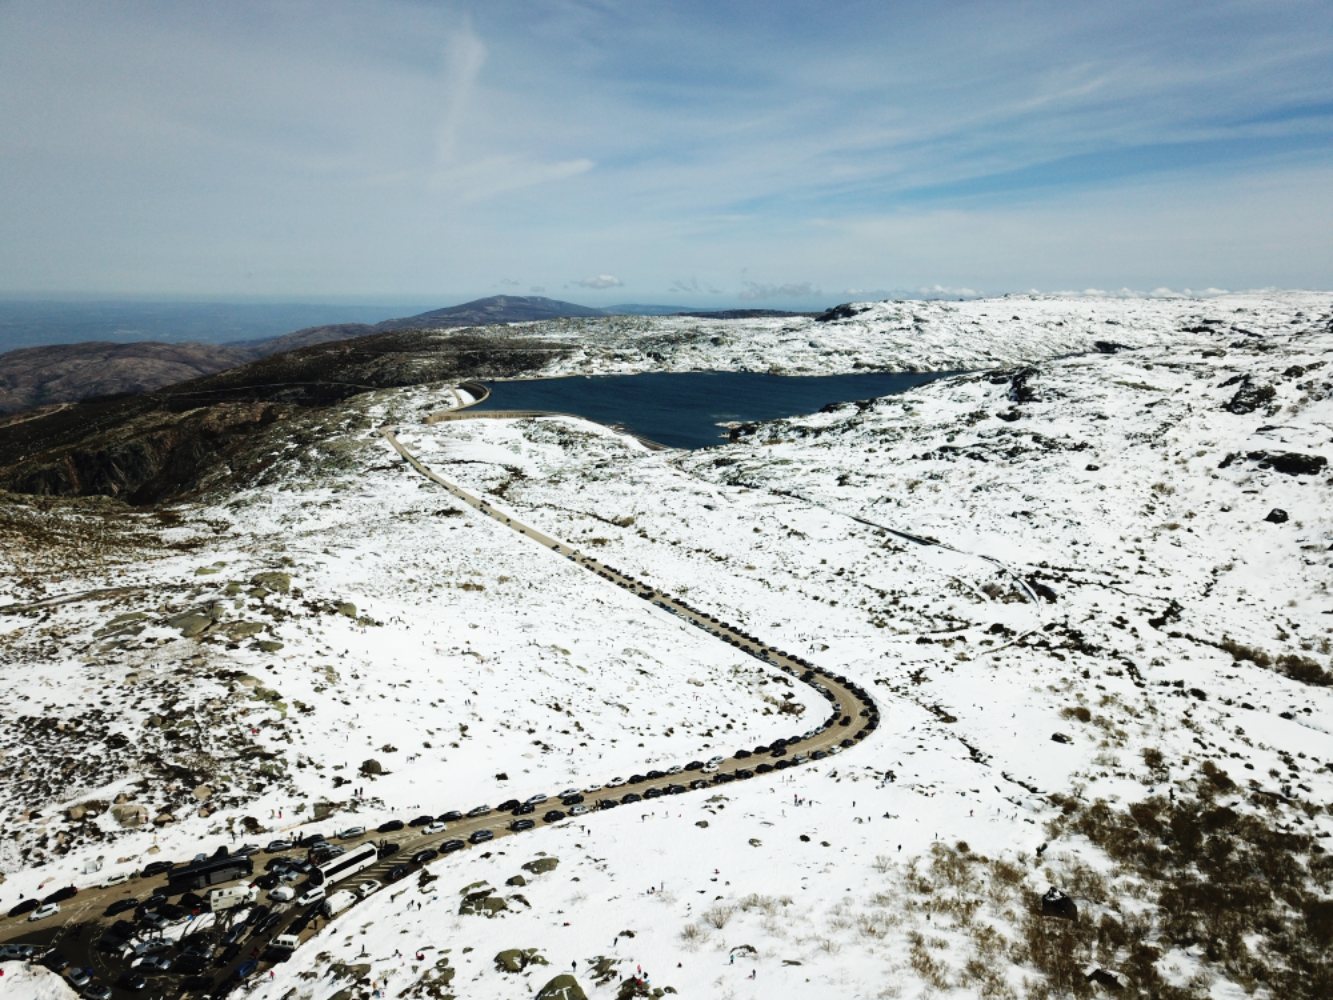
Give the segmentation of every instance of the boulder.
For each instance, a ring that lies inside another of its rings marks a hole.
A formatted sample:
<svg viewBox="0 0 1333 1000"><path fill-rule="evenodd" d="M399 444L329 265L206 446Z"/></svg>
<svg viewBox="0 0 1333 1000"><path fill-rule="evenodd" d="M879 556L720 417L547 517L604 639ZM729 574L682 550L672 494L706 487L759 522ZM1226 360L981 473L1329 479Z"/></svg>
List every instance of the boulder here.
<svg viewBox="0 0 1333 1000"><path fill-rule="evenodd" d="M1242 379L1240 387L1229 401L1224 405L1224 409L1234 414L1248 414L1271 402L1275 396L1275 391L1272 386L1261 383L1255 383L1247 376Z"/></svg>
<svg viewBox="0 0 1333 1000"><path fill-rule="evenodd" d="M182 637L188 638L195 637L201 634L213 625L214 619L207 613L201 610L193 610L167 618L166 626L179 630Z"/></svg>
<svg viewBox="0 0 1333 1000"><path fill-rule="evenodd" d="M1320 473L1329 465L1325 456L1290 452L1276 453L1254 452L1248 457L1258 460L1261 468L1270 468L1285 475L1314 475Z"/></svg>
<svg viewBox="0 0 1333 1000"><path fill-rule="evenodd" d="M337 613L346 617L353 619L357 618L357 609L354 603L345 601L337 603L335 609Z"/></svg>
<svg viewBox="0 0 1333 1000"><path fill-rule="evenodd" d="M1264 519L1267 523L1280 524L1286 523L1289 519L1289 515L1284 509L1278 508L1272 508Z"/></svg>
<svg viewBox="0 0 1333 1000"><path fill-rule="evenodd" d="M472 894L465 897L460 905L459 915L477 915L492 918L509 909L507 901L502 897L493 895L491 889L486 891Z"/></svg>
<svg viewBox="0 0 1333 1000"><path fill-rule="evenodd" d="M548 872L555 869L559 863L558 858L552 857L542 857L526 863L521 866L523 870L527 871L534 874L540 874Z"/></svg>
<svg viewBox="0 0 1333 1000"><path fill-rule="evenodd" d="M289 574L277 571L257 573L249 581L254 588L272 592L289 593L291 586L291 579Z"/></svg>
<svg viewBox="0 0 1333 1000"><path fill-rule="evenodd" d="M505 884L509 886L518 887L522 887L527 885L527 880L521 875L517 874L507 879Z"/></svg>
<svg viewBox="0 0 1333 1000"><path fill-rule="evenodd" d="M164 811L153 818L153 825L160 827L176 822L174 815Z"/></svg>
<svg viewBox="0 0 1333 1000"><path fill-rule="evenodd" d="M376 759L366 759L360 766L359 770L361 774L368 776L377 776L384 773L382 766Z"/></svg>
<svg viewBox="0 0 1333 1000"><path fill-rule="evenodd" d="M1051 741L1063 744L1071 744L1072 740L1069 736L1063 733L1056 732L1051 735Z"/></svg>
<svg viewBox="0 0 1333 1000"><path fill-rule="evenodd" d="M1041 915L1045 917L1051 917L1070 920L1077 920L1078 914L1076 905L1072 899L1060 890L1052 887L1041 897Z"/></svg>
<svg viewBox="0 0 1333 1000"><path fill-rule="evenodd" d="M497 953L494 959L497 970L512 973L519 973L531 965L545 965L550 964L540 953L537 949L507 949Z"/></svg>
<svg viewBox="0 0 1333 1000"><path fill-rule="evenodd" d="M122 828L134 828L144 825L148 820L148 812L146 807L137 803L128 802L114 804L111 809L112 816Z"/></svg>
<svg viewBox="0 0 1333 1000"><path fill-rule="evenodd" d="M573 975L564 973L551 978L536 994L536 1000L587 1000L587 995Z"/></svg>

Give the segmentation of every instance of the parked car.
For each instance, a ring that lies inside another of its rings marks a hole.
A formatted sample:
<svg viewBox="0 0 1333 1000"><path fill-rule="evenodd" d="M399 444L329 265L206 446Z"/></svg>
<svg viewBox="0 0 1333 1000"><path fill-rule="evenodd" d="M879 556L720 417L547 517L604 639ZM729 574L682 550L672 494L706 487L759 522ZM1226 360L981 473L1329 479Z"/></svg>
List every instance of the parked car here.
<svg viewBox="0 0 1333 1000"><path fill-rule="evenodd" d="M113 916L126 911L135 909L139 904L139 900L133 897L130 897L112 901L104 910L104 915L109 916Z"/></svg>
<svg viewBox="0 0 1333 1000"><path fill-rule="evenodd" d="M531 829L535 826L534 820L524 818L522 819L517 819L511 822L508 827L511 832L520 832Z"/></svg>
<svg viewBox="0 0 1333 1000"><path fill-rule="evenodd" d="M438 819L443 822L456 822L461 820L464 818L462 812L457 810L451 810L440 815Z"/></svg>
<svg viewBox="0 0 1333 1000"><path fill-rule="evenodd" d="M348 840L353 839L362 835L366 832L365 826L352 826L341 831L337 834L337 838L341 840Z"/></svg>
<svg viewBox="0 0 1333 1000"><path fill-rule="evenodd" d="M470 810L466 813L466 817L471 818L476 818L488 814L491 810L489 806L485 805L480 805Z"/></svg>
<svg viewBox="0 0 1333 1000"><path fill-rule="evenodd" d="M511 798L502 802L497 806L497 810L507 812L514 810L520 805L519 801L515 798Z"/></svg>
<svg viewBox="0 0 1333 1000"><path fill-rule="evenodd" d="M274 853L290 850L294 844L289 840L285 839L278 839L269 842L264 848L265 852Z"/></svg>
<svg viewBox="0 0 1333 1000"><path fill-rule="evenodd" d="M439 856L439 851L434 848L425 848L412 855L412 861L419 865L423 865Z"/></svg>
<svg viewBox="0 0 1333 1000"><path fill-rule="evenodd" d="M60 912L61 906L57 903L42 903L31 912L28 917L28 922L33 922L48 918Z"/></svg>
<svg viewBox="0 0 1333 1000"><path fill-rule="evenodd" d="M275 901L289 901L295 898L295 890L289 886L279 886L268 892L268 898Z"/></svg>
<svg viewBox="0 0 1333 1000"><path fill-rule="evenodd" d="M466 845L465 841L461 839L451 839L444 842L440 845L440 853L449 853L463 849Z"/></svg>
<svg viewBox="0 0 1333 1000"><path fill-rule="evenodd" d="M558 822L566 818L565 813L559 810L555 810L553 809L544 814L543 819L545 823L553 823Z"/></svg>
<svg viewBox="0 0 1333 1000"><path fill-rule="evenodd" d="M377 832L382 833L395 832L403 829L405 825L403 821L395 819L384 822L377 828Z"/></svg>
<svg viewBox="0 0 1333 1000"><path fill-rule="evenodd" d="M446 828L446 824L442 822L436 821L423 828L423 833L426 835L433 835L445 832Z"/></svg>
<svg viewBox="0 0 1333 1000"><path fill-rule="evenodd" d="M589 810L588 806L581 804L577 804L569 809L569 815L574 816L578 816L586 814Z"/></svg>
<svg viewBox="0 0 1333 1000"><path fill-rule="evenodd" d="M374 880L368 880L357 884L352 890L359 898L364 899L381 888L381 883Z"/></svg>
<svg viewBox="0 0 1333 1000"><path fill-rule="evenodd" d="M92 984L84 989L81 996L84 1000L112 1000L114 994L111 988L103 984Z"/></svg>
<svg viewBox="0 0 1333 1000"><path fill-rule="evenodd" d="M300 906L306 906L324 899L326 894L324 885L313 886L304 891L296 900L296 904Z"/></svg>
<svg viewBox="0 0 1333 1000"><path fill-rule="evenodd" d="M488 829L482 829L473 832L468 839L470 843L476 845L493 839L494 835L492 830Z"/></svg>
<svg viewBox="0 0 1333 1000"><path fill-rule="evenodd" d="M17 904L8 911L8 916L12 918L28 913L36 909L40 905L40 901L34 897L23 900Z"/></svg>
<svg viewBox="0 0 1333 1000"><path fill-rule="evenodd" d="M393 856L400 850L400 845L395 842L385 842L378 848L377 855L380 860Z"/></svg>
<svg viewBox="0 0 1333 1000"><path fill-rule="evenodd" d="M407 865L401 864L397 864L388 871L385 877L387 882L393 883L402 879L408 875L411 869Z"/></svg>

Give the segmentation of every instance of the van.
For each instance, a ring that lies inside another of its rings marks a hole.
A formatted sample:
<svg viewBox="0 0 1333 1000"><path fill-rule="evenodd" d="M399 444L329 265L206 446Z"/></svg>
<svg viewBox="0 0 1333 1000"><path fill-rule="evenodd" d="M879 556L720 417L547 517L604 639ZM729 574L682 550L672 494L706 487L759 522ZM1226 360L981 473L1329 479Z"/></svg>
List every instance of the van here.
<svg viewBox="0 0 1333 1000"><path fill-rule="evenodd" d="M215 888L208 893L208 901L210 910L215 913L220 913L241 906L245 906L254 902L257 897L258 891L257 887L248 885L235 887Z"/></svg>
<svg viewBox="0 0 1333 1000"><path fill-rule="evenodd" d="M305 906L319 901L325 898L325 889L323 885L310 887L296 899L297 905Z"/></svg>
<svg viewBox="0 0 1333 1000"><path fill-rule="evenodd" d="M272 947L280 951L289 952L295 951L300 946L300 940L298 936L294 934L279 934L273 940Z"/></svg>
<svg viewBox="0 0 1333 1000"><path fill-rule="evenodd" d="M358 897L351 891L342 890L334 893L325 899L324 908L327 917L333 917L350 907L357 901Z"/></svg>

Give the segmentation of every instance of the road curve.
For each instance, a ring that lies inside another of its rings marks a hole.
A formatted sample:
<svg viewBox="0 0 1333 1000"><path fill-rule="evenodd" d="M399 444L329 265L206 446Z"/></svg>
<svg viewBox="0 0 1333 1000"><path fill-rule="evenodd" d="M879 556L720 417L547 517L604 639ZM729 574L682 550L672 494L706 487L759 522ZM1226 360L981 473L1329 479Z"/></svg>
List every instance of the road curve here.
<svg viewBox="0 0 1333 1000"><path fill-rule="evenodd" d="M444 831L423 835L421 827L403 826L392 832L398 849L359 874L354 881L387 881L396 868L409 874L435 861L413 862L413 855L457 839L471 846L469 837L486 829L497 839L514 834L513 824L530 818L533 829L548 825L541 815L554 808L566 814L552 823L569 822L571 808L585 808L591 813L662 796L705 790L820 760L857 744L879 726L879 710L870 695L854 682L762 641L756 637L520 521L508 511L442 477L418 459L399 441L392 426L379 429L383 437L416 472L438 485L467 506L668 613L815 689L829 704L829 713L821 723L796 735L752 748L741 748L712 766L698 760L581 789L577 803L555 799L513 816L492 809L449 822ZM100 950L97 940L116 917L105 914L107 907L132 897L140 900L168 889L165 875L84 890L64 905L58 924L51 918L33 925L21 914L0 919L0 945L18 942L34 944L47 954L47 963L88 969L99 983L112 986L130 970L128 960ZM243 925L235 947L226 951L201 974L187 977L171 972L149 976L145 989L131 992L115 986L114 997L223 997L241 982L237 971L261 972L267 966L248 959L278 960L269 947L277 933L296 933L303 941L311 937L319 904L304 909L291 903L274 903L271 911L278 916L261 932ZM340 841L350 849L371 840L383 843L388 833L373 831ZM299 859L305 852L291 849L270 853L268 866L280 855Z"/></svg>

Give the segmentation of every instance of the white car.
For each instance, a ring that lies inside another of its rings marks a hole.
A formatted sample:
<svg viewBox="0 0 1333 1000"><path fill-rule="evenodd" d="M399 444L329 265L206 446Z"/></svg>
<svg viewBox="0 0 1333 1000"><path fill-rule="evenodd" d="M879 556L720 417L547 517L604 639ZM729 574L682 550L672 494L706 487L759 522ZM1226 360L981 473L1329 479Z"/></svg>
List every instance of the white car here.
<svg viewBox="0 0 1333 1000"><path fill-rule="evenodd" d="M102 883L102 888L108 888L125 883L130 878L130 873L122 872L107 877Z"/></svg>
<svg viewBox="0 0 1333 1000"><path fill-rule="evenodd" d="M431 823L425 827L423 832L426 836L445 832L446 828L446 824L437 820Z"/></svg>
<svg viewBox="0 0 1333 1000"><path fill-rule="evenodd" d="M311 904L320 900L324 899L326 894L324 886L313 886L296 899L296 903L303 906Z"/></svg>
<svg viewBox="0 0 1333 1000"><path fill-rule="evenodd" d="M268 894L269 899L280 902L292 900L295 896L295 890L289 886L282 885L270 890Z"/></svg>
<svg viewBox="0 0 1333 1000"><path fill-rule="evenodd" d="M724 761L724 756L716 755L709 759L706 763L715 767Z"/></svg>
<svg viewBox="0 0 1333 1000"><path fill-rule="evenodd" d="M337 834L338 839L346 840L355 838L364 834L367 829L363 826L353 826L342 831Z"/></svg>
<svg viewBox="0 0 1333 1000"><path fill-rule="evenodd" d="M562 790L556 797L562 799L574 795L580 794L578 790L573 788Z"/></svg>
<svg viewBox="0 0 1333 1000"><path fill-rule="evenodd" d="M34 910L28 917L29 922L41 920L54 915L60 912L61 908L58 903L45 903Z"/></svg>
<svg viewBox="0 0 1333 1000"><path fill-rule="evenodd" d="M364 899L381 888L381 883L374 880L368 880L357 885L352 890L359 898Z"/></svg>

